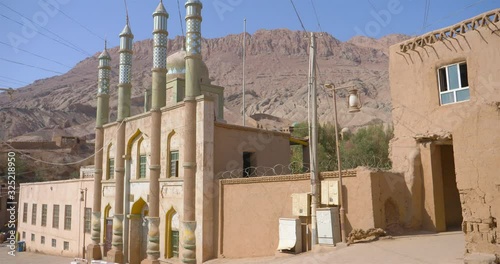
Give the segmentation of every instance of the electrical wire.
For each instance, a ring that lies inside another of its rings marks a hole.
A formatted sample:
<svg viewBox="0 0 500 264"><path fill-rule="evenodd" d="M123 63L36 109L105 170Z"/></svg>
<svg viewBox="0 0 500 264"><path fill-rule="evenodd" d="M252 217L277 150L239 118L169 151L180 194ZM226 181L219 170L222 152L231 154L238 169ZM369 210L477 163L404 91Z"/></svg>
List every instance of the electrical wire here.
<svg viewBox="0 0 500 264"><path fill-rule="evenodd" d="M429 14L430 4L430 0L426 0L424 11L424 16L422 30L426 27L427 22Z"/></svg>
<svg viewBox="0 0 500 264"><path fill-rule="evenodd" d="M59 12L64 16L65 16L69 19L76 23L78 25L83 28L90 33L96 37L102 40L106 40L100 36L96 33L91 30L87 27L76 20L70 16L68 15L56 6L49 2L47 2L51 7L55 9Z"/></svg>
<svg viewBox="0 0 500 264"><path fill-rule="evenodd" d="M305 27L299 13L298 12L298 11L293 1L294 0L290 0L291 3L298 19L301 25L302 29L306 32L308 32Z"/></svg>
<svg viewBox="0 0 500 264"><path fill-rule="evenodd" d="M181 13L180 3L179 0L177 0L178 13L180 22L181 31L183 36L185 37L183 22L182 16Z"/></svg>
<svg viewBox="0 0 500 264"><path fill-rule="evenodd" d="M60 36L56 33L44 27L40 27L40 29L42 29L52 34L61 40L64 41L70 45L76 50L88 56L93 56L87 52L76 45L67 40ZM13 12L17 14L23 18L34 24L35 26L37 23L26 17L19 12L0 2L0 4Z"/></svg>
<svg viewBox="0 0 500 264"><path fill-rule="evenodd" d="M476 2L464 7L464 8L458 10L443 17L438 19L433 22L426 25L422 30L422 31L432 26L445 19L447 19L453 17L466 10L480 4L481 3L485 1L486 0L480 0Z"/></svg>
<svg viewBox="0 0 500 264"><path fill-rule="evenodd" d="M7 146L13 151L15 151L19 153L23 156L34 161L46 164L57 166L61 166L74 165L79 164L95 156L98 152L102 151L105 147L106 146L101 147L101 149L94 151L94 154L80 160L74 162L64 163L58 163L50 162L38 159L29 155L22 151L13 147L12 145L5 141L1 141L1 144L5 144ZM116 131L118 131L120 127L124 124L125 120L122 120L119 125L118 127L117 125Z"/></svg>
<svg viewBox="0 0 500 264"><path fill-rule="evenodd" d="M61 63L55 60L48 58L45 57L31 52L20 48L16 48L19 50L37 57L43 59L47 60L68 68L73 68L69 66ZM10 45L7 43L0 41L0 44L2 44L6 46L15 48L14 46Z"/></svg>
<svg viewBox="0 0 500 264"><path fill-rule="evenodd" d="M29 83L16 79L9 77L0 75L0 78L2 78L18 82L20 83L29 84Z"/></svg>
<svg viewBox="0 0 500 264"><path fill-rule="evenodd" d="M64 73L57 71L52 70L40 67L26 64L21 62L13 61L8 59L2 58L0 58L0 60L1 60L12 63L22 65L28 67L34 68L58 74L64 74Z"/></svg>
<svg viewBox="0 0 500 264"><path fill-rule="evenodd" d="M315 1L311 0L311 4L315 15L316 21L317 19L318 28L320 31L321 32L325 32L322 29L319 18L316 8L314 4L314 2Z"/></svg>
<svg viewBox="0 0 500 264"><path fill-rule="evenodd" d="M45 37L58 43L76 51L82 53L79 50L59 40L49 36L46 34L42 32L38 31L37 33ZM22 26L26 26L20 22L13 19L5 15L1 14L0 15L1 16L9 20ZM85 55L87 55L86 53Z"/></svg>

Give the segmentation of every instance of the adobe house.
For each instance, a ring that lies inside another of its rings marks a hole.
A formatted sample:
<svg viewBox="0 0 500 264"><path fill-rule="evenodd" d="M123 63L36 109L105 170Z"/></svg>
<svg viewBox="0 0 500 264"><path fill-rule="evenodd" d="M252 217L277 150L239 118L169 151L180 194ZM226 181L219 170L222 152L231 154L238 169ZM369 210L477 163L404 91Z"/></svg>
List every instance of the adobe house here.
<svg viewBox="0 0 500 264"><path fill-rule="evenodd" d="M390 47L390 83L393 108L394 138L391 144L391 156L394 171L403 173L412 196L411 212L405 220L405 226L438 232L459 229L464 231L466 243L466 260L480 256L488 261L500 261L500 230L497 225L500 218L500 71L500 9L496 9L446 28L425 34Z"/></svg>

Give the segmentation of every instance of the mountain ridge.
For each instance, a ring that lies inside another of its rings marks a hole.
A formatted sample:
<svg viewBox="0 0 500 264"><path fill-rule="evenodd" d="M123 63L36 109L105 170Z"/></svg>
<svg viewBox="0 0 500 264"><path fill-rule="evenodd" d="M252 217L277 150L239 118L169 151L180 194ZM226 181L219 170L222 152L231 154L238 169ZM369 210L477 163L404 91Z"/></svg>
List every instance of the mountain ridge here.
<svg viewBox="0 0 500 264"><path fill-rule="evenodd" d="M248 116L263 114L276 117L285 123L270 124L270 128L288 125L287 123L307 120L307 83L309 39L304 32L285 29L259 30L252 34L248 34L247 54L246 97ZM339 121L343 126L356 127L375 122L390 123L390 97L388 83L388 46L410 38L404 35L390 35L377 39L357 36L343 43L327 33L318 33L317 41L318 81L318 113L321 122L332 122L332 94L319 85L329 82L339 85L355 84L362 94L364 105L362 112L354 116L346 114L347 109L339 104ZM5 126L0 132L0 138L5 140L48 127L69 128L73 126L85 127L75 136L86 136L92 139L93 129L90 123L94 122L96 104L98 52L81 61L65 74L36 81L30 85L17 89L12 102L5 93L0 94L0 120ZM229 123L239 123L241 118L242 34L233 34L222 38L204 39L202 53L209 70L212 83L225 87L225 105ZM142 111L142 97L145 90L151 86L152 48L152 39L134 42L133 78L133 102L132 113L136 114ZM112 119L116 110L118 75L118 46L108 49L112 59L112 65L110 104ZM180 50L184 42L184 38L178 36L168 42L169 55ZM338 91L340 101L346 97L348 91Z"/></svg>

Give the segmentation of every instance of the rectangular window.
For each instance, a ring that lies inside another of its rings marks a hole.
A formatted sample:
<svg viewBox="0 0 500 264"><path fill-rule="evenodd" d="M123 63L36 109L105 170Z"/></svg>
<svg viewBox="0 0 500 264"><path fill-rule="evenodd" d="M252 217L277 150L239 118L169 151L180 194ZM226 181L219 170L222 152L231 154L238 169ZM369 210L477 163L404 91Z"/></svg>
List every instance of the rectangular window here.
<svg viewBox="0 0 500 264"><path fill-rule="evenodd" d="M59 228L59 205L53 205L53 216L52 227L55 228Z"/></svg>
<svg viewBox="0 0 500 264"><path fill-rule="evenodd" d="M69 250L69 242L68 241L64 241L63 245L63 249L65 250Z"/></svg>
<svg viewBox="0 0 500 264"><path fill-rule="evenodd" d="M37 208L37 204L33 204L32 209L32 216L31 223L32 225L36 225Z"/></svg>
<svg viewBox="0 0 500 264"><path fill-rule="evenodd" d="M56 246L56 239L52 239L51 242L51 246L55 248Z"/></svg>
<svg viewBox="0 0 500 264"><path fill-rule="evenodd" d="M256 165L255 154L256 153L250 152L243 152L243 177L246 177L255 176L254 174Z"/></svg>
<svg viewBox="0 0 500 264"><path fill-rule="evenodd" d="M31 241L35 241L35 234L31 234Z"/></svg>
<svg viewBox="0 0 500 264"><path fill-rule="evenodd" d="M172 230L172 253L173 257L179 258L179 231Z"/></svg>
<svg viewBox="0 0 500 264"><path fill-rule="evenodd" d="M45 244L45 236L41 236L41 244Z"/></svg>
<svg viewBox="0 0 500 264"><path fill-rule="evenodd" d="M108 178L109 180L114 179L114 159L112 158L111 157L108 161Z"/></svg>
<svg viewBox="0 0 500 264"><path fill-rule="evenodd" d="M26 238L26 232L23 231L22 234L22 239L25 240Z"/></svg>
<svg viewBox="0 0 500 264"><path fill-rule="evenodd" d="M85 208L84 219L84 229L85 233L90 233L91 231L91 219L92 209L90 208Z"/></svg>
<svg viewBox="0 0 500 264"><path fill-rule="evenodd" d="M467 65L464 61L463 63L454 64L443 67L437 70L438 71L440 98L441 105L449 104L458 102L467 101L470 99L469 85L467 71Z"/></svg>
<svg viewBox="0 0 500 264"><path fill-rule="evenodd" d="M41 226L46 226L47 222L47 204L42 204L42 215Z"/></svg>
<svg viewBox="0 0 500 264"><path fill-rule="evenodd" d="M179 151L171 151L170 154L170 177L178 177L179 175L178 164L179 166Z"/></svg>
<svg viewBox="0 0 500 264"><path fill-rule="evenodd" d="M70 205L65 205L64 222L64 229L67 230L71 230L71 210L72 206Z"/></svg>
<svg viewBox="0 0 500 264"><path fill-rule="evenodd" d="M140 159L139 176L141 178L145 178L146 176L146 166L147 160L146 155L140 155Z"/></svg>
<svg viewBox="0 0 500 264"><path fill-rule="evenodd" d="M27 223L27 217L28 209L28 205L29 204L25 203L23 205L23 223Z"/></svg>

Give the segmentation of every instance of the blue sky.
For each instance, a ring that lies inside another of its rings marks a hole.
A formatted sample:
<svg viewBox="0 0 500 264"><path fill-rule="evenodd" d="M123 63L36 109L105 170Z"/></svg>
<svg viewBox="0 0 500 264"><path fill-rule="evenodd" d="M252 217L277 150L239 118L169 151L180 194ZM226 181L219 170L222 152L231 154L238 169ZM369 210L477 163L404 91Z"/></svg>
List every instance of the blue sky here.
<svg viewBox="0 0 500 264"><path fill-rule="evenodd" d="M107 38L110 47L118 45L119 41L118 36L125 23L125 10L123 0L0 0L0 87L22 87L38 79L46 78L66 72L77 63L89 56L101 51L103 47L103 38ZM363 35L376 38L395 33L417 35L451 25L484 12L500 7L500 0L430 0L428 10L424 0L293 0L305 26L308 31L320 31L318 21L323 31L328 32L341 41L346 41L356 35ZM294 30L302 30L290 0L203 0L203 36L207 38L221 37L230 34L240 34L243 29L243 19L246 18L248 32L252 33L259 29L287 28ZM151 37L152 25L152 13L160 0L128 0L129 14L135 41L143 40ZM163 0L170 15L169 24L170 38L181 34L177 0ZM184 19L184 0L179 0L182 19Z"/></svg>

